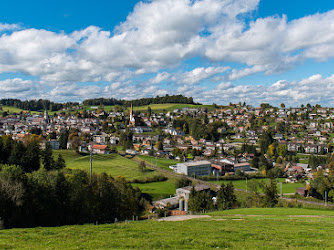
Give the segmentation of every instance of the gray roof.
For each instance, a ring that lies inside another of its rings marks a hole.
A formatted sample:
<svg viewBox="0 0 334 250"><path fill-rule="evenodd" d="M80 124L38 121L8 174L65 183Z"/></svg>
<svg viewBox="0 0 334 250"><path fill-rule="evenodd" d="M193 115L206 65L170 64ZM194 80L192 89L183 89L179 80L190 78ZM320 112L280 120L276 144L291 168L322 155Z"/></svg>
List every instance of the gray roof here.
<svg viewBox="0 0 334 250"><path fill-rule="evenodd" d="M200 191L210 189L210 187L208 185L204 184L198 184L194 186L196 192L197 190L197 192ZM193 190L192 189L192 186L187 186L179 189L183 189L189 191Z"/></svg>
<svg viewBox="0 0 334 250"><path fill-rule="evenodd" d="M194 166L207 165L211 165L211 162L207 161L199 161L195 162L187 162L183 163L184 165L189 166Z"/></svg>

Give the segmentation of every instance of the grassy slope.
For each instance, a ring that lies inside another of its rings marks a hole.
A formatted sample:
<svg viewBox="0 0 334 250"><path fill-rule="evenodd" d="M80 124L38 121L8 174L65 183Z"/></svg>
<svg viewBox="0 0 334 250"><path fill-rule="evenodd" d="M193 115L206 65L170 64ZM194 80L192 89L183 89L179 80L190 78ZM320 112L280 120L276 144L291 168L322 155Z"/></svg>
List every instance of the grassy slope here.
<svg viewBox="0 0 334 250"><path fill-rule="evenodd" d="M171 195L173 196L175 193L176 192L175 183L173 179L169 179L169 180L161 182L146 183L144 184L133 183L132 186L140 188L142 192L147 193L151 195L153 200L156 200L169 197Z"/></svg>
<svg viewBox="0 0 334 250"><path fill-rule="evenodd" d="M285 178L277 178L278 182L283 182L282 187L283 189L283 193L294 193L296 192L296 188L305 186L305 184L301 183L285 183ZM235 188L242 189L246 190L246 181L244 180L233 180L232 182L234 186ZM218 184L224 183L226 184L231 182L232 181L219 181L218 180ZM264 180L262 181L269 181L269 178L265 178L267 179L258 179L258 181ZM277 184L278 191L280 194L280 184ZM216 184L217 182L217 181L209 181Z"/></svg>
<svg viewBox="0 0 334 250"><path fill-rule="evenodd" d="M278 215L276 216L284 215L288 216L293 215L302 215L323 216L334 216L334 210L324 210L314 209L294 208L243 208L239 209L235 209L222 211L217 211L209 213L209 214L214 216L223 215Z"/></svg>
<svg viewBox="0 0 334 250"><path fill-rule="evenodd" d="M6 112L5 111L9 113L19 113L24 110L15 107L9 106L0 106L2 109L1 113L2 112Z"/></svg>
<svg viewBox="0 0 334 250"><path fill-rule="evenodd" d="M262 214L281 213L278 209L258 209L258 215L247 217L232 216L216 217L194 220L171 222L141 221L137 222L98 225L69 226L50 228L14 229L0 231L0 248L39 249L76 249L80 248L91 249L99 249L103 248L114 249L119 248L160 249L164 248L173 249L199 249L222 248L247 249L276 249L291 248L295 249L334 248L334 229L333 218L320 218L295 216L291 218L288 216L262 216ZM305 215L305 209L283 209L284 214ZM229 213L236 212L240 213L241 209L225 211ZM245 214L253 214L254 210L250 209ZM310 215L317 212L309 210Z"/></svg>
<svg viewBox="0 0 334 250"><path fill-rule="evenodd" d="M112 154L108 155L93 155L93 172L98 173L105 172L115 177L122 176L129 180L137 178L144 178L155 175L161 174L160 172L149 168L144 172L139 171L138 167L138 163L132 161L117 154ZM133 186L139 187L142 191L151 195L154 200L167 197L175 193L175 178L171 175L161 173L169 178L167 181L150 183L142 184L133 184ZM62 155L66 162L67 167L74 169L79 169L83 170L90 171L90 159L89 155L85 156L81 156L73 151L67 150L53 150L54 154L57 158L58 153Z"/></svg>
<svg viewBox="0 0 334 250"><path fill-rule="evenodd" d="M174 160L158 158L153 157L149 156L139 155L138 157L142 160L143 160L147 163L154 165L156 165L161 168L171 171L171 170L168 166L175 165L179 162L175 160Z"/></svg>
<svg viewBox="0 0 334 250"><path fill-rule="evenodd" d="M133 186L136 186L140 188L143 192L148 193L152 196L154 200L158 200L157 199L169 197L171 195L175 194L175 177L171 175L167 175L169 178L169 180L165 182L152 183L142 184L133 184ZM178 162L177 161L173 160L157 158L148 156L143 156L139 155L137 156L140 160L144 160L146 164L151 164L156 165L161 168L170 171L172 170L168 168L170 165L174 165Z"/></svg>
<svg viewBox="0 0 334 250"><path fill-rule="evenodd" d="M115 177L122 176L130 180L136 178L140 178L152 176L158 174L157 171L150 169L142 173L138 168L138 164L132 161L117 154L110 154L108 155L93 155L93 172L98 173L105 172ZM73 151L67 150L54 150L54 155L61 154L65 160L67 167L74 169L79 169L83 170L90 171L90 155L83 156L78 154Z"/></svg>
<svg viewBox="0 0 334 250"><path fill-rule="evenodd" d="M191 108L200 108L204 107L208 109L208 110L212 110L215 109L211 106L213 105L199 105L183 104L168 103L164 104L154 104L142 106L137 106L133 107L133 110L136 111L142 111L146 112L149 105L151 109L151 110L155 112L161 112L164 110L168 111L172 111L175 109L181 109L186 107ZM104 108L106 111L110 111L112 110L114 106L104 106ZM92 110L91 106L85 106L83 107L87 110ZM130 110L130 108L127 109Z"/></svg>

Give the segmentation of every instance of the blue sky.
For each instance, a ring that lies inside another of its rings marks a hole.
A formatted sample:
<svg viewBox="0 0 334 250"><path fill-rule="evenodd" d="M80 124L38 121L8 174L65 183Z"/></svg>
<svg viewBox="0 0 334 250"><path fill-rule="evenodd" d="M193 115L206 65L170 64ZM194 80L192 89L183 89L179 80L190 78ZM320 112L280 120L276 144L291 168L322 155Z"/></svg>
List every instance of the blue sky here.
<svg viewBox="0 0 334 250"><path fill-rule="evenodd" d="M296 0L292 1L248 0L189 0L117 1L113 0L79 1L25 1L1 1L0 6L0 98L10 98L31 99L44 98L56 101L81 101L88 98L101 97L109 97L129 99L169 94L181 94L194 97L195 101L209 104L214 103L223 104L242 101L256 106L265 101L278 106L282 102L292 106L308 103L334 107L334 4L329 1L308 1Z"/></svg>

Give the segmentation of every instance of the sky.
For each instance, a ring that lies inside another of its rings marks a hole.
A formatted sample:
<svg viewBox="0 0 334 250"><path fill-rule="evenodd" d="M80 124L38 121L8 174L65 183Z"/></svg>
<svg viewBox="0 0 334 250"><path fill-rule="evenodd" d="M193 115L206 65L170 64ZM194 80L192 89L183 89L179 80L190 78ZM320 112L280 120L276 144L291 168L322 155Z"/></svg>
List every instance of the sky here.
<svg viewBox="0 0 334 250"><path fill-rule="evenodd" d="M180 94L194 98L194 101L206 104L224 104L242 102L256 106L264 102L274 105L298 106L308 103L334 107L334 2L329 0L310 1L300 0L287 1L257 0L157 0L147 1L85 0L57 1L33 0L0 1L0 98L37 99L47 99L58 102L71 101L82 101L89 98L100 98L135 99L145 97Z"/></svg>

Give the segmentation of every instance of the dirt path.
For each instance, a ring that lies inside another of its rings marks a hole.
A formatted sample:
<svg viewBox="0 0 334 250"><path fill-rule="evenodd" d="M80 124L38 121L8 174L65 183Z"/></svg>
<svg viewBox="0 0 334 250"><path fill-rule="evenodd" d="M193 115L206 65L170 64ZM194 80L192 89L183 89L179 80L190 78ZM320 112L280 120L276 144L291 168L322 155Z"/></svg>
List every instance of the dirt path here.
<svg viewBox="0 0 334 250"><path fill-rule="evenodd" d="M180 216L171 216L157 219L157 221L180 221L193 219L206 218L210 218L210 216L208 215L184 215Z"/></svg>

